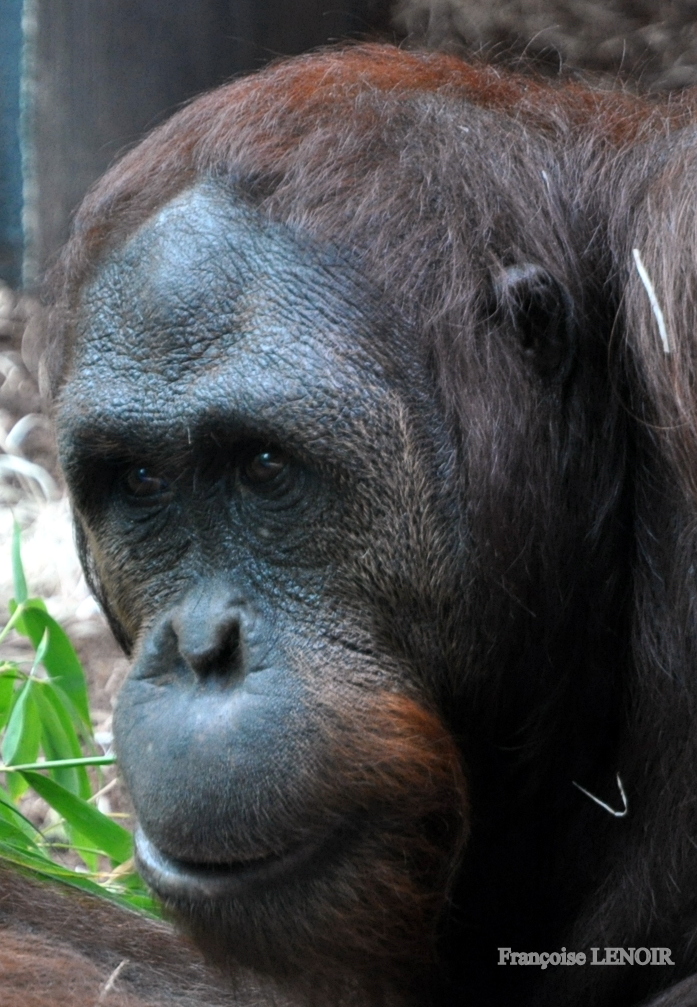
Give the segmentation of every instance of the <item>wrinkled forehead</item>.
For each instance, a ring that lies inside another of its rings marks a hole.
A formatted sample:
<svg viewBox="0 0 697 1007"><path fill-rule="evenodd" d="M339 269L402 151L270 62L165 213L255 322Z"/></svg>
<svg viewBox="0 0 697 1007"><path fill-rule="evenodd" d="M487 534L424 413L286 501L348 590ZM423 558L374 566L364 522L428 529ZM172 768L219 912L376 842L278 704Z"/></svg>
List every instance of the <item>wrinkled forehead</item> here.
<svg viewBox="0 0 697 1007"><path fill-rule="evenodd" d="M366 450L390 452L407 427L432 426L432 380L423 346L347 256L295 233L289 226L268 221L253 207L211 182L182 193L151 218L110 258L84 292L76 324L74 350L55 412L62 461L68 472L76 457L127 454L140 458L155 450L174 459L183 444L227 443L231 438L256 437L319 461L342 457L350 468L362 463Z"/></svg>
<svg viewBox="0 0 697 1007"><path fill-rule="evenodd" d="M266 222L254 208L213 182L205 182L181 194L148 220L104 265L83 292L78 314L76 360L80 368L119 357L180 377L182 361L204 360L212 363L242 341L254 343L257 353L267 343L280 353L285 343L302 353L302 344L320 338L327 348L346 344L346 330L350 331L352 344L368 342L374 355L376 328L380 329L381 301L345 256L296 235L287 226Z"/></svg>

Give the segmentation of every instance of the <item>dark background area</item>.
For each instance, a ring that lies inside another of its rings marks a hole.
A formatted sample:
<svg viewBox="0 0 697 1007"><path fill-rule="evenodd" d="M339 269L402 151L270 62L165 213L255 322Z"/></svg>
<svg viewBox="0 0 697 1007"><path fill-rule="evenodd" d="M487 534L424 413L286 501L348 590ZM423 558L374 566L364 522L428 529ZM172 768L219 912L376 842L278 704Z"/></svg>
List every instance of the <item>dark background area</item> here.
<svg viewBox="0 0 697 1007"><path fill-rule="evenodd" d="M389 4L383 0L138 0L0 0L0 279L18 287L23 272L24 286L34 287L67 236L71 214L92 182L129 146L189 98L240 73L250 71L279 56L295 54L329 42L375 35L385 27Z"/></svg>
<svg viewBox="0 0 697 1007"><path fill-rule="evenodd" d="M71 214L92 182L127 148L190 97L279 57L293 55L327 43L376 37L486 60L549 76L579 76L602 87L628 86L649 94L697 85L697 0L642 0L641 4L623 0L0 0L0 280L32 291L67 236Z"/></svg>
<svg viewBox="0 0 697 1007"><path fill-rule="evenodd" d="M20 71L22 44L21 18L22 14L22 0L1 0L0 5L0 278L16 286L20 279L23 242L22 235L22 177L20 139Z"/></svg>

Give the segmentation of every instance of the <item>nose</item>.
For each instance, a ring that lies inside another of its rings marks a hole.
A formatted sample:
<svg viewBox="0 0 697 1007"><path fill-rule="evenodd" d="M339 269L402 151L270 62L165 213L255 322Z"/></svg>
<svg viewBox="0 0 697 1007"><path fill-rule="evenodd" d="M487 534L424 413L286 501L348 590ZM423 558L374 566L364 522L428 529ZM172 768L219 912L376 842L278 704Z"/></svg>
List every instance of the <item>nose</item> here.
<svg viewBox="0 0 697 1007"><path fill-rule="evenodd" d="M233 681L245 675L247 667L246 627L249 621L248 607L234 590L210 586L206 588L196 588L180 604L172 619L171 624L175 634L180 655L197 677L202 680L215 678Z"/></svg>

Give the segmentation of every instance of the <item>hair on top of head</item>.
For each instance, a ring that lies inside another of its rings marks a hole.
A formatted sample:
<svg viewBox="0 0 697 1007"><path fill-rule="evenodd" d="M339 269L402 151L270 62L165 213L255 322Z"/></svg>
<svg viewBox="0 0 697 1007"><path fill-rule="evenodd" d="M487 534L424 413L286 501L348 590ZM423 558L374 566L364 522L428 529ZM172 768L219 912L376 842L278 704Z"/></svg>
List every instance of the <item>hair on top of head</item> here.
<svg viewBox="0 0 697 1007"><path fill-rule="evenodd" d="M73 232L55 276L55 286L75 290L104 248L118 242L152 212L197 178L211 172L233 173L240 179L247 179L260 198L286 186L298 198L298 182L334 184L334 192L344 191L351 169L358 174L346 195L355 197L371 168L376 170L374 182L379 181L379 161L389 147L390 122L417 137L427 114L413 111L421 99L437 95L440 100L501 113L553 135L593 123L605 141L619 143L654 134L668 123L682 121L687 113L680 107L649 106L628 94L595 92L569 82L555 87L528 76L505 74L493 67L471 65L449 55L403 51L391 46L366 45L320 51L291 61L281 62L199 97L157 129L146 140L119 161L95 186L76 215ZM415 170L419 170L419 145L400 151L408 164L413 153ZM435 178L447 165L431 158L429 173ZM317 204L321 193L309 191L307 202ZM390 226L389 214L381 214L381 224ZM303 223L313 223L308 205ZM371 197L377 202L384 194L376 190ZM273 209L281 213L280 198Z"/></svg>
<svg viewBox="0 0 697 1007"><path fill-rule="evenodd" d="M568 198L557 182L553 145L583 146L575 173L581 186L582 165L598 159L601 150L665 130L686 116L681 106L651 108L629 95L593 92L571 83L554 87L530 77L505 74L493 67L469 65L448 55L401 51L391 46L367 45L322 51L275 65L200 97L161 126L121 160L96 184L78 211L70 239L49 282L58 305L53 328L53 348L48 358L49 384L57 387L69 352L69 315L77 294L109 249L119 245L138 225L179 192L205 176L232 177L265 215L357 254L372 282L389 293L392 304L416 323L431 346L451 345L463 319L486 316L491 308L484 280L494 271L519 260L540 262L572 290L579 287L563 207ZM578 245L586 241L594 222L579 223ZM492 159L491 135L496 135L501 154Z"/></svg>

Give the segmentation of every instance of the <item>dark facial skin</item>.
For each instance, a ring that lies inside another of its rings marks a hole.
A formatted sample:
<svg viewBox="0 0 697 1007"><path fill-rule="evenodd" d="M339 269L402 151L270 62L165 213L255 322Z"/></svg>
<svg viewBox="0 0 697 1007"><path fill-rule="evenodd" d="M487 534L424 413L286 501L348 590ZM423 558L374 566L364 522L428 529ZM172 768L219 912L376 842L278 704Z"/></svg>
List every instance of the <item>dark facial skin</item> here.
<svg viewBox="0 0 697 1007"><path fill-rule="evenodd" d="M462 832L464 798L445 732L417 726L435 705L434 672L442 662L429 570L438 569L440 594L456 590L447 578L459 547L447 502L430 492L451 458L420 353L342 256L306 244L281 227L264 223L239 199L207 183L174 199L112 255L83 294L70 373L58 403L59 443L83 541L116 630L134 655L133 670L120 698L114 726L120 766L136 806L138 866L149 883L218 957L282 974L300 966L296 945L321 975L326 959L387 977L396 990L399 976L423 971ZM403 883L415 889L412 903L402 894L386 915L385 893ZM405 927L420 931L411 942L403 937Z"/></svg>

